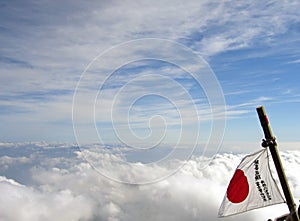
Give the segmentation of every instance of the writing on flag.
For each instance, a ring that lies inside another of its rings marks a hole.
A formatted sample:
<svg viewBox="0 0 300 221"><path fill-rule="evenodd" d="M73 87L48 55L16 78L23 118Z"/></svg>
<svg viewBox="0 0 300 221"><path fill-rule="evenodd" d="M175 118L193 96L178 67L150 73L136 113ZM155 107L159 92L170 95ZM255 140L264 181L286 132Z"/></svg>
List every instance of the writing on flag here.
<svg viewBox="0 0 300 221"><path fill-rule="evenodd" d="M259 165L260 163L258 159L254 161L255 175L255 183L257 187L257 189L261 197L264 202L269 201L273 200L272 199L271 195L268 189L268 187L265 181L261 178L259 169Z"/></svg>
<svg viewBox="0 0 300 221"><path fill-rule="evenodd" d="M225 195L223 201L219 210L219 217L222 217L244 212L254 209L285 202L277 186L275 181L272 176L269 165L269 159L268 150L265 148L253 154L249 155L243 158L241 162L238 166L229 184Z"/></svg>

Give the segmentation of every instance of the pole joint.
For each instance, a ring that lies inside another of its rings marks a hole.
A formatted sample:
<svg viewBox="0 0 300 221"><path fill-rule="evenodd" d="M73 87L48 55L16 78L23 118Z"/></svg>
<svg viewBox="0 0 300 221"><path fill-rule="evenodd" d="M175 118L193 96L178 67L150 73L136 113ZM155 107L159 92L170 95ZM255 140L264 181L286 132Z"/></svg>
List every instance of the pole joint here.
<svg viewBox="0 0 300 221"><path fill-rule="evenodd" d="M273 138L263 139L262 140L262 145L261 143L262 147L266 148L267 147L273 146L277 146L276 139L276 137L271 137Z"/></svg>

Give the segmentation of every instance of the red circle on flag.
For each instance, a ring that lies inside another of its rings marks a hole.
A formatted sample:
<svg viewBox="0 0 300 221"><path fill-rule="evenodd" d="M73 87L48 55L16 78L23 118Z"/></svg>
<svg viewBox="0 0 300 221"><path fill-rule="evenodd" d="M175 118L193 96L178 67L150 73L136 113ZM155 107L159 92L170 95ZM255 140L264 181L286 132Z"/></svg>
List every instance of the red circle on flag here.
<svg viewBox="0 0 300 221"><path fill-rule="evenodd" d="M247 178L242 170L238 169L237 169L232 179L231 180L227 189L227 197L230 202L235 203L240 203L244 201L247 197L249 193L249 186Z"/></svg>

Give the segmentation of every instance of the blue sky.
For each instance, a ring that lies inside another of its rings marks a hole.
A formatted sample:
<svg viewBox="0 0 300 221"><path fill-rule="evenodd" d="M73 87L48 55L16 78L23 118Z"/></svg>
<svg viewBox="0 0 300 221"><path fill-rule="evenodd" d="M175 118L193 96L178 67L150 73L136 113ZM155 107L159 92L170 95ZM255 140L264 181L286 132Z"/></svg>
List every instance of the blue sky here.
<svg viewBox="0 0 300 221"><path fill-rule="evenodd" d="M158 3L125 1L62 1L29 1L2 1L0 8L0 69L0 110L1 130L0 141L75 141L72 118L72 108L74 92L84 71L91 72L95 71L97 81L102 82L106 74L105 70L110 70L123 55L136 55L137 51L120 47L123 43L143 38L164 39L186 47L192 52L205 60L204 64L211 68L223 92L226 112L226 120L220 110L210 110L209 99L205 98L206 89L200 87L190 74L176 64L160 61L124 61L123 65L111 73L111 77L102 90L97 83L90 90L103 98L98 102L95 128L85 124L86 115L94 118L93 105L85 103L85 96L78 105L78 122L83 128L86 143L90 139L89 134L96 128L105 142L117 142L113 124L120 128L128 119L132 121L131 129L149 142L152 135L158 136L165 133L166 143L171 143L178 138L180 119L178 109L187 115L196 108L197 114L184 119L186 135L179 135L188 137L200 123L200 141L208 139L211 126L211 111L227 122L224 134L224 148L231 146L239 146L241 142L259 142L262 137L261 131L256 115L255 106L265 105L275 134L279 140L292 147L300 141L299 114L300 91L299 87L300 49L300 1L257 1L245 2L223 1L162 1ZM106 59L105 67L87 66L101 53ZM159 97L149 96L133 105L129 102L140 96L141 92L148 95L158 93ZM112 124L110 117L112 103L119 109ZM179 95L180 91L191 98L195 105ZM129 115L122 108L134 106ZM118 48L122 49L115 55L109 53ZM177 60L184 59L183 54L177 54ZM153 50L151 43L148 50ZM144 79L140 76L153 77ZM162 99L161 95L170 97ZM151 131L148 124L152 122Z"/></svg>

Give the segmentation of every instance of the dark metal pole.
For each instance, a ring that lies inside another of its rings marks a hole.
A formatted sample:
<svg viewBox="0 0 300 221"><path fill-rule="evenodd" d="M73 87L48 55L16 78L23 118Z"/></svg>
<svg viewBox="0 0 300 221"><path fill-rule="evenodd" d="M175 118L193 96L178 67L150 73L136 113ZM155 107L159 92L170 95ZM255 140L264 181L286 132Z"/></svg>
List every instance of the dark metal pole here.
<svg viewBox="0 0 300 221"><path fill-rule="evenodd" d="M262 146L265 147L269 147L270 152L274 162L283 191L290 213L291 216L293 221L299 221L299 219L298 215L296 211L296 206L293 199L286 177L278 152L277 148L277 144L273 135L271 129L268 119L263 106L256 108L259 118L260 122L264 132L265 138L263 141Z"/></svg>

